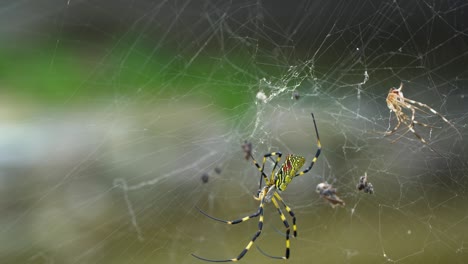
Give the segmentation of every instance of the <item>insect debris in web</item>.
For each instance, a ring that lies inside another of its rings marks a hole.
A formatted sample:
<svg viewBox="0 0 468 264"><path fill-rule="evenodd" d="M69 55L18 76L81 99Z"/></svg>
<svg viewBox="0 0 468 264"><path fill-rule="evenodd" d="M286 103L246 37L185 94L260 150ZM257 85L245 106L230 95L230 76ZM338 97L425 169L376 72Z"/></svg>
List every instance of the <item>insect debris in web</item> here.
<svg viewBox="0 0 468 264"><path fill-rule="evenodd" d="M206 173L204 173L203 175L202 173L201 179L203 183L207 183L208 182L210 178L210 174ZM216 167L215 166L214 171L218 176L220 174L222 170L220 169L222 168Z"/></svg>
<svg viewBox="0 0 468 264"><path fill-rule="evenodd" d="M365 175L360 177L359 182L356 186L356 188L360 191L364 190L364 193L372 194L374 193L374 189L372 183L368 182L367 177L368 179L367 172L365 172Z"/></svg>
<svg viewBox="0 0 468 264"><path fill-rule="evenodd" d="M247 141L248 140L245 140L241 147L242 147L242 149L245 155L244 156L245 159L248 160L249 160L249 159L252 155L252 143Z"/></svg>
<svg viewBox="0 0 468 264"><path fill-rule="evenodd" d="M318 184L316 188L316 192L325 200L334 208L337 206L345 206L345 202L340 198L337 196L336 192L336 188L326 182L323 182Z"/></svg>

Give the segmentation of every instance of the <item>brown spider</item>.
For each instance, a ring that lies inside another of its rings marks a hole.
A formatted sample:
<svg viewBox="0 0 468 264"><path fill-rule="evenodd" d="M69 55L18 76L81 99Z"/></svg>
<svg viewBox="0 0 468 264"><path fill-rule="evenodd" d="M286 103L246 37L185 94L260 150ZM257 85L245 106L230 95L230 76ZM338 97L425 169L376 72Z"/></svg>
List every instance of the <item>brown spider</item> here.
<svg viewBox="0 0 468 264"><path fill-rule="evenodd" d="M395 113L397 120L397 124L390 132L386 132L386 136L391 135L397 131L402 123L407 127L407 131L405 132L399 137L391 142L393 143L402 137L410 131L423 143L427 145L431 150L437 153L433 148L429 146L428 142L414 130L414 125L419 125L425 127L433 127L429 125L415 120L416 111L427 113L425 110L428 110L432 113L439 116L442 120L448 124L456 130L458 134L460 134L454 125L442 115L427 105L404 97L402 90L403 86L403 82L398 89L394 87L390 88L388 95L386 99L387 105L391 112ZM408 108L411 112L411 118L403 110Z"/></svg>

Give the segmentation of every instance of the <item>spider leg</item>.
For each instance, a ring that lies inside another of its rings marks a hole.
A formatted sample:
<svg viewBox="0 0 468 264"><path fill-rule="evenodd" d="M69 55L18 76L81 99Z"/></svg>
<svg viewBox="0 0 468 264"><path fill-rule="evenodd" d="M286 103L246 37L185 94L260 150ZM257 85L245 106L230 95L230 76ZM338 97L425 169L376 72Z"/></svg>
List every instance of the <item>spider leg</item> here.
<svg viewBox="0 0 468 264"><path fill-rule="evenodd" d="M406 135L407 133L411 131L412 130L408 127L412 126L409 124L406 123L408 122L401 122L404 123L406 126L407 124L408 129L402 134L390 143L392 143L392 144L396 142ZM425 141L422 141L422 142L426 144ZM415 133L414 131L413 133Z"/></svg>
<svg viewBox="0 0 468 264"><path fill-rule="evenodd" d="M265 154L263 158L261 170L262 173L264 170L264 168L266 161L267 158L270 158L274 156L277 156L277 158L275 161L274 168L273 166L272 172L270 177L270 181L273 181L274 179L275 170L280 160L281 160L282 154L281 152L270 152L272 153ZM261 187L260 185L259 187Z"/></svg>
<svg viewBox="0 0 468 264"><path fill-rule="evenodd" d="M412 114L410 122L407 122L405 121L409 119L405 116L403 123L405 123L407 126L407 131L401 135L396 139L393 141L391 142L393 143L397 141L405 135L410 131L423 143L427 145L428 145L427 141L414 130L415 118L416 109L410 106L406 108L408 108L411 110Z"/></svg>
<svg viewBox="0 0 468 264"><path fill-rule="evenodd" d="M409 126L408 125L409 131L410 131L423 143L429 147L432 151L443 157L443 155L442 155L430 146L427 141L414 130L414 125L416 121L415 120L416 109L418 109L414 107L411 107L412 115L411 122ZM411 103L416 101L410 100L408 101ZM436 111L432 109L427 106L431 111L435 111L434 112ZM447 120L444 118L443 118L443 119ZM418 103L417 101L416 103ZM421 104L420 102L419 104Z"/></svg>
<svg viewBox="0 0 468 264"><path fill-rule="evenodd" d="M414 127L414 124L418 124L423 126L427 126L427 125L423 123L419 123L419 122L415 120L415 114L417 109L418 111L418 108L408 103L404 102L394 101L395 106L394 106L397 111L394 111L397 119L397 124L391 131L386 133L385 136L387 136L391 135L397 131L401 125L401 124L405 124L408 128L406 132L401 135L396 139L391 142L391 143L395 143L397 141L409 132L411 127ZM412 113L411 117L411 121L408 116L402 109L409 109Z"/></svg>
<svg viewBox="0 0 468 264"><path fill-rule="evenodd" d="M400 114L395 113L398 123L391 131L387 132L386 132L385 136L387 136L391 135L397 131L402 123L408 124L405 121L409 119L408 117L401 109L404 108L408 109L412 111L415 110L423 112L429 114L426 112L419 108L408 103L404 103L396 102L397 106L399 106L395 108L400 109ZM425 123L420 122L416 120L415 121L412 115L412 123L420 126L433 128L437 128L437 127L429 125Z"/></svg>
<svg viewBox="0 0 468 264"><path fill-rule="evenodd" d="M414 120L415 113L415 109L411 108L410 108L412 111L412 116L411 121L407 122L408 118L405 118L405 120L401 122L408 126L408 128L406 132L405 132L396 139L391 142L392 143L394 143L400 139L404 136L409 132L412 132L421 142L427 146L434 152L443 157L445 157L443 155L430 146L428 142L420 135L414 130L414 125L417 124L423 126L427 125L423 123L419 123L419 122Z"/></svg>
<svg viewBox="0 0 468 264"><path fill-rule="evenodd" d="M285 256L283 257L275 257L273 258L284 259L288 259L290 254L290 242L289 238L290 234L290 227L288 222L284 214L280 208L274 196L272 199L273 204L276 207L282 221L286 229L286 249Z"/></svg>
<svg viewBox="0 0 468 264"><path fill-rule="evenodd" d="M396 132L399 128L402 122L401 121L401 117L395 113L397 121L398 122L396 126L390 131L385 133L385 136L387 136L391 135Z"/></svg>
<svg viewBox="0 0 468 264"><path fill-rule="evenodd" d="M306 173L311 170L313 166L317 160L321 152L321 144L317 127L313 112L311 113L313 120L315 130L317 138L317 146L318 148L315 155L310 164L306 169L296 174L295 176L300 176Z"/></svg>
<svg viewBox="0 0 468 264"><path fill-rule="evenodd" d="M425 123L420 122L415 120L413 123L416 125L423 126L421 127L435 128L439 128L441 127L432 126Z"/></svg>
<svg viewBox="0 0 468 264"><path fill-rule="evenodd" d="M225 220L214 217L208 214L202 210L200 208L196 207L198 211L207 217L217 221L232 225L244 222L252 218L254 218L262 214L263 210L263 200L261 204L261 205L256 212L248 216L234 220Z"/></svg>
<svg viewBox="0 0 468 264"><path fill-rule="evenodd" d="M414 102L416 102L412 100L410 101L405 101L406 107L407 108L409 109L414 108L416 110L428 115L430 114L430 113L419 107L411 103L411 102L412 101ZM404 99L406 99L405 97Z"/></svg>
<svg viewBox="0 0 468 264"><path fill-rule="evenodd" d="M286 235L285 233L286 239L286 249L285 256L280 256L282 257L277 256L273 256L264 252L257 244L256 246L261 253L266 256L275 259L283 259L285 260L289 258L290 252L290 239L289 241L290 233L290 226L284 214L280 208L278 203L275 198L274 196L271 201L272 201L277 210L284 225L286 229ZM278 193L275 193L275 197L276 195Z"/></svg>
<svg viewBox="0 0 468 264"><path fill-rule="evenodd" d="M294 213L288 205L286 205L286 204L278 193L275 192L274 196L280 201L285 208L286 210L292 218L293 222L293 237L297 237L297 231L296 222L296 218Z"/></svg>
<svg viewBox="0 0 468 264"><path fill-rule="evenodd" d="M400 85L398 89L397 90L401 92L401 91L403 87L403 82L400 82Z"/></svg>
<svg viewBox="0 0 468 264"><path fill-rule="evenodd" d="M265 173L264 170L265 168L266 158L274 156L278 156L278 158L276 160L275 165L271 174L273 175L276 167L281 158L282 153L280 152L273 152L263 155L262 166L258 165L258 164L257 160L253 157L251 153L250 154L250 158L252 158L252 161L255 166L260 172L260 180L258 184L258 189L260 190L262 187L262 176L265 181L265 183L268 183L268 177Z"/></svg>
<svg viewBox="0 0 468 264"><path fill-rule="evenodd" d="M208 217L213 219L219 221L229 224L235 224L243 222L248 220L252 218L253 217L259 216L258 229L258 230L254 235L251 240L247 245L236 258L231 259L217 260L207 259L196 255L192 253L191 255L198 259L210 262L236 262L243 258L245 255L249 250L254 243L255 241L260 235L262 231L263 225L263 219L264 215L263 212L263 208L264 204L262 199L259 206L258 210L255 214L237 220L231 221L226 221L212 217L205 213L199 209L202 213Z"/></svg>
<svg viewBox="0 0 468 264"><path fill-rule="evenodd" d="M273 199L272 197L272 201L275 207L276 207L282 221L286 229L286 234L285 232L286 240L286 249L285 256L281 257L275 256L270 255L265 252L257 245L257 247L262 254L268 257L276 259L288 259L290 255L290 239L289 241L290 233L290 226L285 216L276 200L280 201L292 218L293 220L293 237L297 237L296 218L294 212L291 210L289 206L287 206L281 197L278 193L275 193Z"/></svg>
<svg viewBox="0 0 468 264"><path fill-rule="evenodd" d="M427 105L410 99L404 98L403 99L404 101L410 103L410 104L414 104L427 109L434 114L440 117L445 123L449 124L452 128L456 130L457 134L461 137L461 135L459 131L455 126L455 125L450 122L449 120L432 108Z"/></svg>
<svg viewBox="0 0 468 264"><path fill-rule="evenodd" d="M441 156L441 157L445 157L443 155L430 146L424 138L417 133L414 129L414 123L413 126L408 130L410 131L423 143L427 146L434 152Z"/></svg>

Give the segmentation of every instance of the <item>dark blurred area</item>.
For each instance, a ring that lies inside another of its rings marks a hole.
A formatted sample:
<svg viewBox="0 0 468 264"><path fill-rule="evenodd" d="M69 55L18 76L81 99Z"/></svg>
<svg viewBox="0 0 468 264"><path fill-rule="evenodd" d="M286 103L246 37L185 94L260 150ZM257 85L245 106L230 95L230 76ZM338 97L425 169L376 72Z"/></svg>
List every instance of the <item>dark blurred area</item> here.
<svg viewBox="0 0 468 264"><path fill-rule="evenodd" d="M33 56L40 54L52 60L80 60L86 70L80 73L92 81L101 82L96 75L108 76L121 74L121 69L136 68L131 63L135 57L140 65L134 70L136 75L159 71L166 65L176 65L176 71L202 67L197 62L215 68L221 65L232 71L223 59L241 68L252 66L248 70L255 71L254 76L283 74L286 68L280 64L290 65L313 59L317 77L326 78L338 84L341 80L345 83L362 81L362 71L367 70L380 80L391 74L399 76L400 80L410 80L423 76L429 71L442 82L454 79L464 81L467 77L466 67L467 23L465 18L468 8L459 1L359 1L297 1L293 4L282 1L177 1L50 1L3 1L0 7L0 36L5 52L21 54L33 50ZM156 69L150 67L159 60L163 60ZM120 68L109 67L120 63ZM242 77L253 79L244 73Z"/></svg>
<svg viewBox="0 0 468 264"><path fill-rule="evenodd" d="M298 1L293 4L282 1L131 1L52 1L3 1L0 7L0 33L4 83L14 85L21 95L34 93L30 83L38 84L50 97L62 100L73 95L60 87L66 85L70 91L80 90L85 97L98 95L93 91L86 93L90 83L106 95L110 92L125 96L132 93L134 86L161 91L160 83L186 82L200 84L200 80L187 76L210 72L213 78L220 82L227 80L241 84L235 90L249 89L260 77L284 75L290 65L296 65L308 60L313 61L314 75L332 85L343 85L362 81L364 70L373 76L366 85L368 90L391 86L403 80L427 82L427 72L431 73L432 86L449 82L459 87L466 87L467 72L465 67L467 39L465 14L468 8L459 1L352 1ZM30 73L30 82L21 79L16 67ZM227 104L230 108L246 98L238 98L236 102ZM236 69L245 69L249 72L240 72Z"/></svg>

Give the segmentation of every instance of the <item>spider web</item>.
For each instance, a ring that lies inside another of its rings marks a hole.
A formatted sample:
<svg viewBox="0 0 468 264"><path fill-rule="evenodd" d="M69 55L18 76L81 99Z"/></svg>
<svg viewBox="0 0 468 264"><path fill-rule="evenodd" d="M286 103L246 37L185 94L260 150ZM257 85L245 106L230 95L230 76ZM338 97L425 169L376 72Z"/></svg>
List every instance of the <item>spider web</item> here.
<svg viewBox="0 0 468 264"><path fill-rule="evenodd" d="M3 263L200 263L191 253L212 259L231 259L239 254L257 230L257 219L233 226L213 221L199 213L195 205L218 219L234 220L256 212L259 203L251 198L257 192L259 172L241 149L245 141L252 143L252 155L260 162L264 154L274 151L304 156L309 164L317 149L311 111L315 116L323 147L321 156L310 172L293 180L282 196L298 217L298 238L291 238L291 256L287 263L464 263L468 257L467 137L468 33L466 18L468 6L464 1L297 1L292 3L281 1L109 1L47 0L39 5L33 1L6 1L0 5L3 61L0 68L1 99L0 174L1 183L0 259ZM430 111L418 113L415 119L432 127L414 127L436 153L402 126L394 136L383 136L397 124L385 101L389 89L401 84L405 97L428 105L453 123L456 130ZM284 227L273 206L266 203L263 233L255 243L266 253L280 257L285 253ZM346 207L331 208L314 190L321 181L331 183ZM273 263L253 246L242 261L249 263ZM356 185L366 172L376 192L371 195L356 191ZM269 175L274 163L267 162L265 172ZM18 69L9 64L18 60Z"/></svg>

